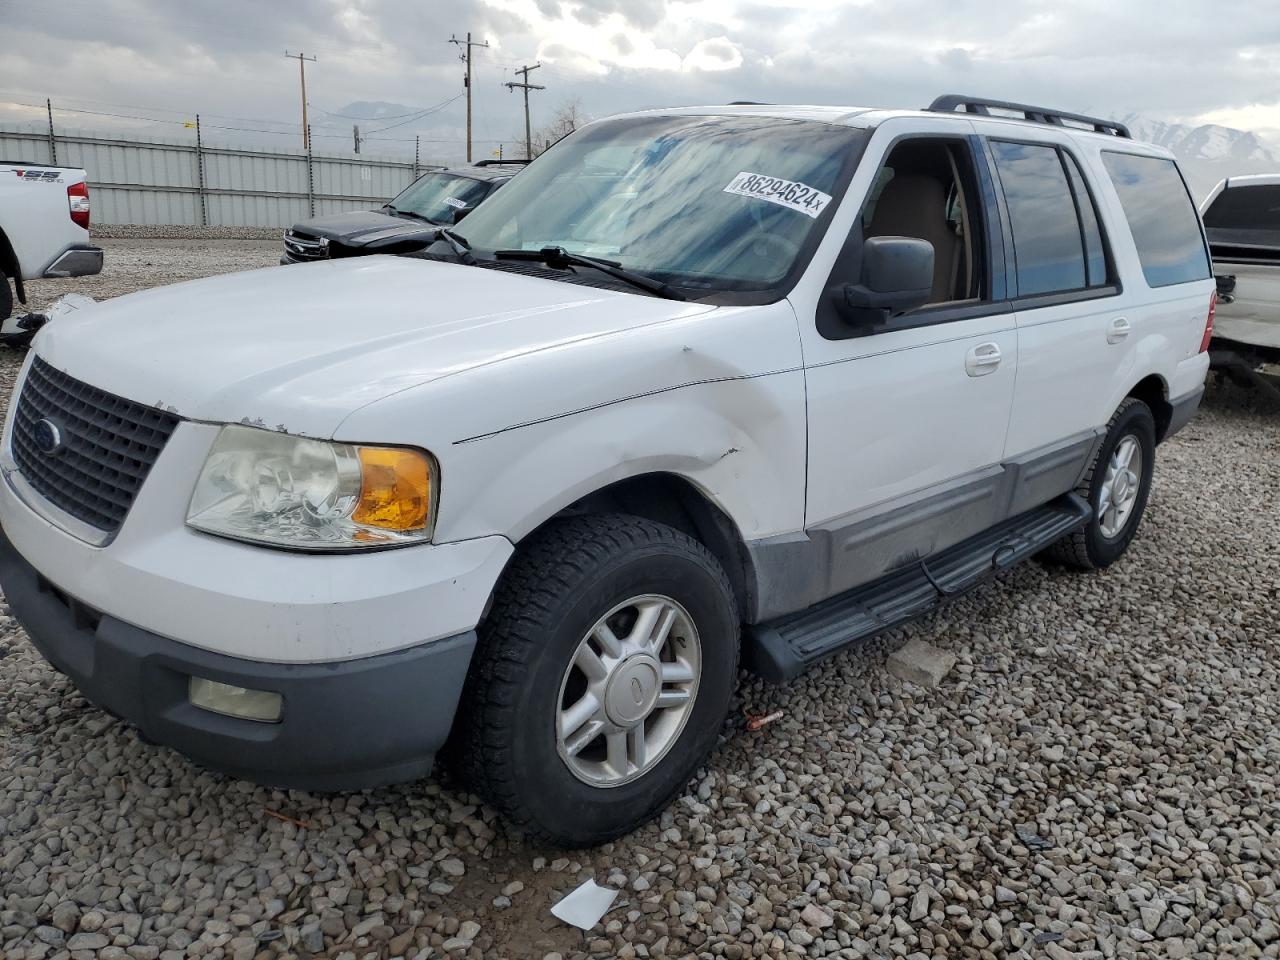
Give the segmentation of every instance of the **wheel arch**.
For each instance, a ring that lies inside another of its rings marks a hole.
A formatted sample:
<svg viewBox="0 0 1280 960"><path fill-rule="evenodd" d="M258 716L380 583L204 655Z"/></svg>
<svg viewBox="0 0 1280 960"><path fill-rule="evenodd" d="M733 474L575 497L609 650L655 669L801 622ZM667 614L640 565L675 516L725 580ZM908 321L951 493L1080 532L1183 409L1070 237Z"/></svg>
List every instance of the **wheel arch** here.
<svg viewBox="0 0 1280 960"><path fill-rule="evenodd" d="M1156 425L1156 443L1161 442L1166 435L1172 420L1173 407L1169 400L1167 383L1163 377L1157 374L1150 374L1139 381L1126 393L1126 397L1140 400L1150 408Z"/></svg>
<svg viewBox="0 0 1280 960"><path fill-rule="evenodd" d="M734 590L734 604L743 620L748 618L756 603L754 567L744 539L736 523L712 496L688 478L672 472L659 471L645 473L614 481L580 497L539 523L515 543L516 550L551 524L569 517L605 513L622 513L645 518L681 531L699 542L713 554L724 569Z"/></svg>
<svg viewBox="0 0 1280 960"><path fill-rule="evenodd" d="M0 273L13 280L19 302L25 305L26 298L20 263L17 258L16 253L4 230L0 227Z"/></svg>

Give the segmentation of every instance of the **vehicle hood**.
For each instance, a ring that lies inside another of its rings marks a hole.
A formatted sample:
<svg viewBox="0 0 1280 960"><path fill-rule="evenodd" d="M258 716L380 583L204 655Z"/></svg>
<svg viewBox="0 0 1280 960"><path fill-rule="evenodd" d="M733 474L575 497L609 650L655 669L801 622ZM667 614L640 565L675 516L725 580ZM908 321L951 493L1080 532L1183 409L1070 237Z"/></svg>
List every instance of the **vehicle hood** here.
<svg viewBox="0 0 1280 960"><path fill-rule="evenodd" d="M701 313L715 308L476 267L404 257L373 256L265 269L161 287L97 304L45 325L33 344L38 355L55 367L104 390L196 420L247 423L314 437L328 437L351 412L396 392L533 353Z"/></svg>
<svg viewBox="0 0 1280 960"><path fill-rule="evenodd" d="M391 236L397 233L412 234L433 230L435 226L424 221L390 215L376 211L359 211L309 219L293 225L295 231L340 242L349 242L375 235Z"/></svg>

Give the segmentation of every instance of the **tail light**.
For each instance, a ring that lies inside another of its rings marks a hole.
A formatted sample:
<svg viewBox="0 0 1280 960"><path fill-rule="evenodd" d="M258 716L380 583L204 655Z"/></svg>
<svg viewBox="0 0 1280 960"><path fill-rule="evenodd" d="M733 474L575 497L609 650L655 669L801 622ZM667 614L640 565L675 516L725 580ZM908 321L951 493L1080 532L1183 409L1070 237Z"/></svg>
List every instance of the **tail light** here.
<svg viewBox="0 0 1280 960"><path fill-rule="evenodd" d="M84 229L89 229L90 223L90 204L89 191L87 183L82 182L68 186L67 193L71 220Z"/></svg>
<svg viewBox="0 0 1280 960"><path fill-rule="evenodd" d="M1202 339L1199 351L1201 353L1208 351L1210 343L1213 333L1217 299L1217 294L1215 290L1211 295L1209 307Z"/></svg>

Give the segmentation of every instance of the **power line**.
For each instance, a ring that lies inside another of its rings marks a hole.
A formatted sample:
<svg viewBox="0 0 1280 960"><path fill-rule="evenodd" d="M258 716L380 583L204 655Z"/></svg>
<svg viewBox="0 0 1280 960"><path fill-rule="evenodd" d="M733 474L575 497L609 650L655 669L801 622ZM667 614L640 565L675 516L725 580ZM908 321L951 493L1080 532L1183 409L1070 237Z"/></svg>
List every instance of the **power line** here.
<svg viewBox="0 0 1280 960"><path fill-rule="evenodd" d="M409 116L410 118L369 131L371 133L377 132L401 126L431 114L437 112L450 104L455 102L463 96L461 93L451 98L436 105Z"/></svg>

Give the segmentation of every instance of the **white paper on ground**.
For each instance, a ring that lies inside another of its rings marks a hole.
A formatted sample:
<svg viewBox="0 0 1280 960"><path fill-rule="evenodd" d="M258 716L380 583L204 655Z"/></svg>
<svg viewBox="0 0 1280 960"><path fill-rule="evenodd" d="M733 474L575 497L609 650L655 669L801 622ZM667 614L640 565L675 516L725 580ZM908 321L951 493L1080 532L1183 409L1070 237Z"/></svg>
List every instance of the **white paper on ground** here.
<svg viewBox="0 0 1280 960"><path fill-rule="evenodd" d="M609 910L618 894L617 890L599 886L589 879L552 906L551 911L553 915L565 922L586 931L591 930Z"/></svg>

